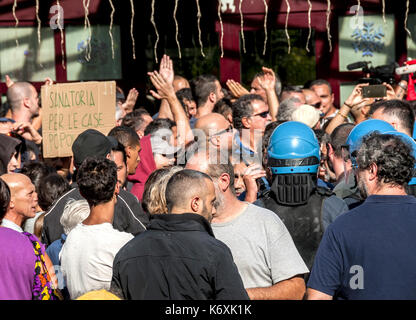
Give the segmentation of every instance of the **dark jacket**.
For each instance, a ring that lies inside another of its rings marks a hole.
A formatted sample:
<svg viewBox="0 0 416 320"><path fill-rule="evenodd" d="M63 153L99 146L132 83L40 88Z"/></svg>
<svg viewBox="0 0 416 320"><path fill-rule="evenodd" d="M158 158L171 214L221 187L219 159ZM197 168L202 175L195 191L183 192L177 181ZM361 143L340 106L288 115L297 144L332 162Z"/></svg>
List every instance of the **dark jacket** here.
<svg viewBox="0 0 416 320"><path fill-rule="evenodd" d="M215 238L210 225L206 219L196 214L163 214L151 216L149 230L137 236L123 247L115 257L113 268L112 289L122 292L125 299L150 300L164 300L171 299L175 300L194 299L198 300L213 299L219 300L230 299L249 299L246 292L229 248L223 243Z"/></svg>
<svg viewBox="0 0 416 320"><path fill-rule="evenodd" d="M118 230L130 233L135 235L146 230L146 228L149 223L149 217L142 209L141 205L135 196L128 192L122 189L120 190L115 207L114 214L113 227ZM64 231L60 221L62 215L66 204L70 199L79 200L83 199L77 186L66 193L53 204L44 217L44 220L42 234L42 242L48 246L56 240L61 238L61 236Z"/></svg>

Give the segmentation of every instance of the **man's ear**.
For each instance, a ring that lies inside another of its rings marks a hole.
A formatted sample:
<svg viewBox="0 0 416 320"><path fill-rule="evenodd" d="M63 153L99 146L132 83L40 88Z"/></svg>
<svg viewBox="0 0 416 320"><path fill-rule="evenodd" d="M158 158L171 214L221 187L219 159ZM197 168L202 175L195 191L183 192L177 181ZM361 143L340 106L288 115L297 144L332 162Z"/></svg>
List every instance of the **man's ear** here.
<svg viewBox="0 0 416 320"><path fill-rule="evenodd" d="M202 203L201 204L201 200L200 198L196 196L197 197L192 198L190 206L191 206L191 211L192 209L193 213L198 213L200 211Z"/></svg>
<svg viewBox="0 0 416 320"><path fill-rule="evenodd" d="M127 158L131 158L131 148L132 150L131 146L127 146L126 148L125 146L125 150L126 156Z"/></svg>
<svg viewBox="0 0 416 320"><path fill-rule="evenodd" d="M331 160L332 162L332 158L336 155L335 154L333 147L330 143L325 144L327 145L327 155Z"/></svg>
<svg viewBox="0 0 416 320"><path fill-rule="evenodd" d="M377 165L375 163L371 163L368 170L369 172L368 176L370 181L372 181L376 179L377 179L378 169Z"/></svg>
<svg viewBox="0 0 416 320"><path fill-rule="evenodd" d="M214 136L210 137L210 139L211 143L215 146L220 146L221 142L221 140L219 136Z"/></svg>
<svg viewBox="0 0 416 320"><path fill-rule="evenodd" d="M30 104L29 99L30 98L26 97L22 99L23 106L27 108L30 108Z"/></svg>
<svg viewBox="0 0 416 320"><path fill-rule="evenodd" d="M14 197L12 197L10 198L9 207L10 209L14 209L15 205L15 202Z"/></svg>
<svg viewBox="0 0 416 320"><path fill-rule="evenodd" d="M230 186L230 182L231 178L230 177L227 173L222 173L218 180L218 187L220 188L221 192L225 192L229 187Z"/></svg>
<svg viewBox="0 0 416 320"><path fill-rule="evenodd" d="M115 187L114 196L117 197L120 191L121 186L119 181L117 180L116 186Z"/></svg>
<svg viewBox="0 0 416 320"><path fill-rule="evenodd" d="M243 117L241 120L241 122L245 128L249 128L247 129L251 128L251 118L249 117Z"/></svg>
<svg viewBox="0 0 416 320"><path fill-rule="evenodd" d="M211 92L208 97L208 98L211 103L215 103L213 102L217 101L215 92Z"/></svg>
<svg viewBox="0 0 416 320"><path fill-rule="evenodd" d="M335 100L335 97L333 92L331 95L331 103L333 104Z"/></svg>

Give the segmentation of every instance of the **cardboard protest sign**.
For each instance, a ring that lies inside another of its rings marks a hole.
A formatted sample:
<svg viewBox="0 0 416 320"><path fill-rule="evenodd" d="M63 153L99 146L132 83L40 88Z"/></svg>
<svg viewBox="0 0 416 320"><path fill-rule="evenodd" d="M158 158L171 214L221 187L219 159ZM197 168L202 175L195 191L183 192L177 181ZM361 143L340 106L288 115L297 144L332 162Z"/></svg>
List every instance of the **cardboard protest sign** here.
<svg viewBox="0 0 416 320"><path fill-rule="evenodd" d="M42 116L43 154L44 158L72 156L72 152L71 148L73 142L79 134L86 130L91 128L99 131L106 135L115 125L116 91L116 85L115 81L98 82L87 82L71 83L41 86Z"/></svg>

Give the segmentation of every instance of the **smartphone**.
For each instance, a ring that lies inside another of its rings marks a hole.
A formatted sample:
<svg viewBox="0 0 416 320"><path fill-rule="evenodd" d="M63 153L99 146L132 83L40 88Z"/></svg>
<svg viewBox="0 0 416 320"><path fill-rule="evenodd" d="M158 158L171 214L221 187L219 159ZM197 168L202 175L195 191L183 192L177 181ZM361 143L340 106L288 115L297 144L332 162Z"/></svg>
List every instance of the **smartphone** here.
<svg viewBox="0 0 416 320"><path fill-rule="evenodd" d="M362 87L362 97L365 98L378 98L385 97L387 94L387 89L385 85L380 84L378 85L371 85Z"/></svg>

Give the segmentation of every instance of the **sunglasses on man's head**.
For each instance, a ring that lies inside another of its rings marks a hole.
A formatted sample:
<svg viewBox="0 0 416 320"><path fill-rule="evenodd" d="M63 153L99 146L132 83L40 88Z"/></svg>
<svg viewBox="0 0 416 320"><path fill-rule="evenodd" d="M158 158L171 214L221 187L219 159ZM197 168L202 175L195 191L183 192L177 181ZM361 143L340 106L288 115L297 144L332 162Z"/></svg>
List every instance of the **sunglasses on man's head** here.
<svg viewBox="0 0 416 320"><path fill-rule="evenodd" d="M231 124L227 129L222 130L216 133L212 134L212 136L215 136L230 132L234 131L233 130L233 128Z"/></svg>
<svg viewBox="0 0 416 320"><path fill-rule="evenodd" d="M266 111L258 114L254 114L253 117L255 116L259 116L263 118L267 118L268 114L269 116L269 111Z"/></svg>

